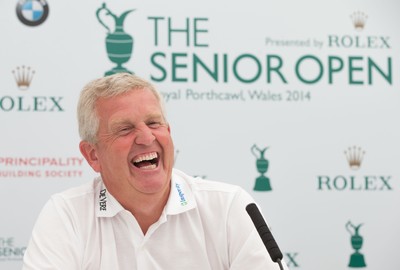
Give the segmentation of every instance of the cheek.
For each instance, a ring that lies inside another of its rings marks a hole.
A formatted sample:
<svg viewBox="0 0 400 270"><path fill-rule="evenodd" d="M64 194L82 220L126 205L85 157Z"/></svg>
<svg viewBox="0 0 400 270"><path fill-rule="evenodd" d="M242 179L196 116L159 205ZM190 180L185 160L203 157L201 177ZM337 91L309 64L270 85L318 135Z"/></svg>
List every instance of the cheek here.
<svg viewBox="0 0 400 270"><path fill-rule="evenodd" d="M117 151L129 150L129 148L132 144L135 138L134 134L132 133L129 134L124 136L120 136L116 138L108 145L109 151Z"/></svg>
<svg viewBox="0 0 400 270"><path fill-rule="evenodd" d="M168 148L172 147L173 149L173 144L172 139L170 135L170 133L166 132L162 132L160 133L153 133L156 137L160 144L167 148Z"/></svg>
<svg viewBox="0 0 400 270"><path fill-rule="evenodd" d="M113 160L126 156L129 151L131 144L132 141L124 137L123 138L119 138L108 144L103 147L101 152L100 153L102 159L108 162L113 162Z"/></svg>
<svg viewBox="0 0 400 270"><path fill-rule="evenodd" d="M174 159L174 151L175 151L173 142L171 138L171 137L167 136L169 137L162 138L165 140L162 143L164 150L168 156L170 158L172 163Z"/></svg>
<svg viewBox="0 0 400 270"><path fill-rule="evenodd" d="M165 154L169 156L173 155L174 149L174 147L172 139L169 132L165 131L161 132L153 132L153 134L156 138L157 141L163 149Z"/></svg>

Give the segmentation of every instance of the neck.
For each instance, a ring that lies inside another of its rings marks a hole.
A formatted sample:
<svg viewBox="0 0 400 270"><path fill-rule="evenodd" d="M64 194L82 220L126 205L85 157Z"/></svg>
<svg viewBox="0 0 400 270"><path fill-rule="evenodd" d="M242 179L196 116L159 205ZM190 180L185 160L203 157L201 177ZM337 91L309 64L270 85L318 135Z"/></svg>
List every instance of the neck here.
<svg viewBox="0 0 400 270"><path fill-rule="evenodd" d="M127 202L121 202L122 206L127 210L130 211L137 221L142 230L143 234L147 233L149 227L153 224L158 221L162 213L169 197L170 187L166 191L161 194L137 194Z"/></svg>

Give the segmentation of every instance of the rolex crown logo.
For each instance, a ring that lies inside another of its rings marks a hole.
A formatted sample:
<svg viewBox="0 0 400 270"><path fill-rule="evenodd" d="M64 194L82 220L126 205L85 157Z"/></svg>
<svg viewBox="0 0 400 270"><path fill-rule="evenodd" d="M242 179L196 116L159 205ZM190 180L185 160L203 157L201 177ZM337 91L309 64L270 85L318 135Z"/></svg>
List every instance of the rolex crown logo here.
<svg viewBox="0 0 400 270"><path fill-rule="evenodd" d="M20 90L27 90L29 87L33 78L35 71L30 68L23 65L24 66L18 67L12 71L15 80Z"/></svg>
<svg viewBox="0 0 400 270"><path fill-rule="evenodd" d="M354 146L348 148L347 151L344 152L346 156L348 162L351 169L356 170L357 170L360 168L365 152L359 147Z"/></svg>
<svg viewBox="0 0 400 270"><path fill-rule="evenodd" d="M352 20L354 26L357 31L361 31L364 29L368 16L364 13L360 11L356 11L350 16Z"/></svg>

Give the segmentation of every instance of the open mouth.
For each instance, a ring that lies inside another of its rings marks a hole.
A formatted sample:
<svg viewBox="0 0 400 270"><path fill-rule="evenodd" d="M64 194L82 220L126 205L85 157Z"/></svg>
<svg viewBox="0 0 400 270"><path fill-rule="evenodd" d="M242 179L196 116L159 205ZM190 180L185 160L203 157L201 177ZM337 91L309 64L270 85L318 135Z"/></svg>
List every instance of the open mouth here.
<svg viewBox="0 0 400 270"><path fill-rule="evenodd" d="M155 152L151 152L153 153L149 153L142 155L141 155L132 160L132 164L136 167L142 169L154 169L157 167L159 159L158 156L159 155Z"/></svg>

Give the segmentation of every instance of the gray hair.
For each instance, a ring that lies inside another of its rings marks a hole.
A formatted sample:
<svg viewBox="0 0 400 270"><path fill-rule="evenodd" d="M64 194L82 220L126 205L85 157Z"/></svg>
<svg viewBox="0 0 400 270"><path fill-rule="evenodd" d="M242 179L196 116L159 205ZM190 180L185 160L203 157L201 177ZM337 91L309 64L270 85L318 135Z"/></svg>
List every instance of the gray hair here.
<svg viewBox="0 0 400 270"><path fill-rule="evenodd" d="M151 83L135 75L124 73L119 73L97 79L96 79L88 83L82 90L78 101L77 112L80 139L93 143L97 143L97 134L99 126L99 118L95 107L96 101L100 98L106 98L121 95L133 90L147 88L153 93L158 101L159 101L163 116L166 122L165 110L162 97Z"/></svg>

